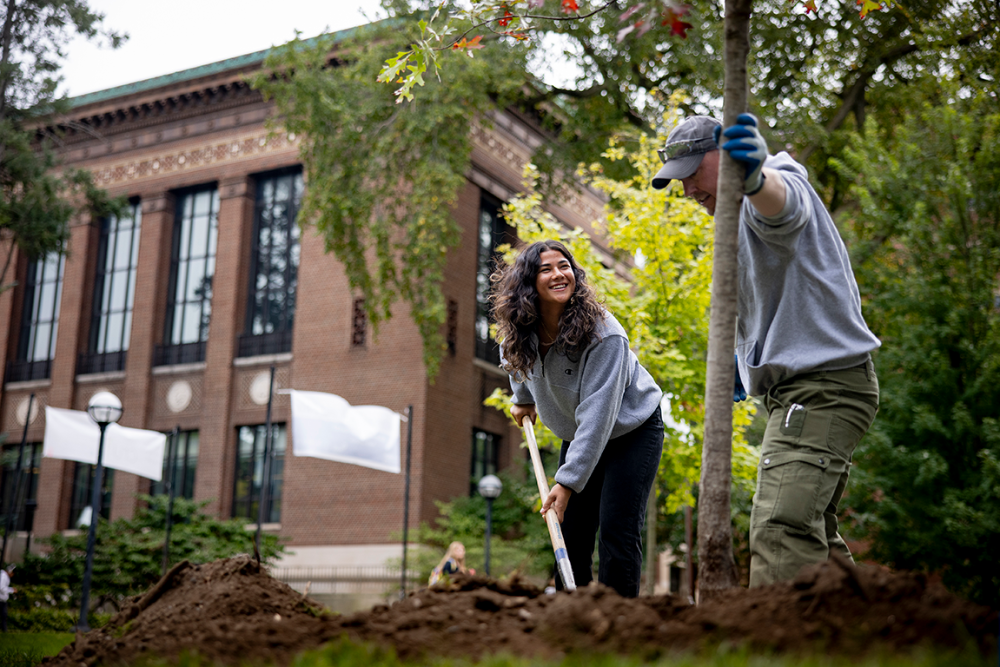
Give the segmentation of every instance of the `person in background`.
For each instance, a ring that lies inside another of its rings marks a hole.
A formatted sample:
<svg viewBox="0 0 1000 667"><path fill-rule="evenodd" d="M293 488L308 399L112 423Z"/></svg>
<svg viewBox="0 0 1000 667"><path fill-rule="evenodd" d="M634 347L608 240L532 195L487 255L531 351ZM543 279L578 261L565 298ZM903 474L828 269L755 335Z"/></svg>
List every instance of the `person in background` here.
<svg viewBox="0 0 1000 667"><path fill-rule="evenodd" d="M563 441L553 487L542 504L542 513L554 510L561 524L576 586L585 586L593 579L592 564L594 547L599 528L599 581L626 597L638 596L642 561L641 543L647 503L661 458L664 428L660 408L662 392L631 350L625 330L599 302L585 275L564 244L551 240L536 242L522 251L513 265L500 268L493 278L493 314L498 326L502 366L510 376L513 394L511 414L520 427L526 417L534 423L537 415Z"/></svg>
<svg viewBox="0 0 1000 667"><path fill-rule="evenodd" d="M16 593L16 589L11 587L11 575L14 569L14 565L10 565L5 569L0 569L0 630L7 633L7 605L10 595Z"/></svg>
<svg viewBox="0 0 1000 667"><path fill-rule="evenodd" d="M761 397L768 416L751 515L750 540L750 587L793 579L803 566L828 560L835 553L851 561L851 552L839 533L837 510L847 484L853 451L872 424L878 408L879 386L870 354L881 345L862 317L860 294L845 245L820 196L808 182L806 169L785 152L772 156L752 114L740 114L735 125L724 129L716 119L700 115L687 118L672 130L659 154L664 166L652 181L653 188L664 189L673 178L682 182L685 195L701 204L711 216L715 213L720 155L719 145L746 168L739 221L738 274L737 374L734 401L749 395Z"/></svg>
<svg viewBox="0 0 1000 667"><path fill-rule="evenodd" d="M429 579L429 585L433 585L438 582L443 575L452 575L458 573L466 573L470 571L466 568L465 557L465 548L463 542L455 541L450 544L438 565L433 569Z"/></svg>

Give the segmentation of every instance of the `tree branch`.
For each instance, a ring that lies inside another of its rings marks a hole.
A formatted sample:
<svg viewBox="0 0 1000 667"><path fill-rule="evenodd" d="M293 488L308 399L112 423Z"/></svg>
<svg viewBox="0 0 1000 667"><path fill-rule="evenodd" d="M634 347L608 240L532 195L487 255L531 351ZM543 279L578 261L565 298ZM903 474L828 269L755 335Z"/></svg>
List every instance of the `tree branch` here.
<svg viewBox="0 0 1000 667"><path fill-rule="evenodd" d="M864 117L865 91L868 83L882 65L890 65L908 55L920 51L920 46L913 42L899 46L877 58L860 72L850 87L841 94L842 103L824 128L827 135L839 129L853 110L860 121ZM963 35L950 44L943 44L934 46L963 46L973 41L995 22L988 21L981 27ZM798 159L804 163L820 146L820 139L805 148Z"/></svg>
<svg viewBox="0 0 1000 667"><path fill-rule="evenodd" d="M539 20L566 21L572 21L585 19L595 15L605 10L612 5L616 4L619 0L609 0L606 4L587 14L572 16L561 16L514 15L509 18L519 18ZM497 22L503 20L504 17L492 18L474 25L453 39L450 45L438 47L434 50L442 50L449 49L463 39L471 32L483 27L489 27L490 23ZM501 31L493 31L499 34L505 34Z"/></svg>

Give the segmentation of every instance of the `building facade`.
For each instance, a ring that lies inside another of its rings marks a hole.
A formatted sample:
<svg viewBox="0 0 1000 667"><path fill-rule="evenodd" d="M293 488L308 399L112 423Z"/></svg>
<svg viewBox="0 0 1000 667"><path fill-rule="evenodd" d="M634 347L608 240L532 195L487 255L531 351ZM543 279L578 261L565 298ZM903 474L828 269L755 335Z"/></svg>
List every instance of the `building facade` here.
<svg viewBox="0 0 1000 667"><path fill-rule="evenodd" d="M470 493L470 482L525 459L517 430L482 400L496 388L508 386L488 334L485 306L486 277L496 244L513 240L498 213L501 203L519 189L522 167L545 138L535 126L512 111L498 110L489 123L475 125L472 163L453 212L462 234L460 246L449 254L445 278L448 350L435 383L428 383L418 332L401 303L374 340L358 297L350 290L342 267L311 228L300 230L295 218L306 182L298 157L299 137L264 128L273 108L244 82L244 75L263 65L264 51L76 98L62 154L65 165L90 169L100 187L129 199L132 215L108 219L75 218L67 251L31 263L14 249L11 256L18 286L0 294L0 353L5 374L0 401L0 427L6 434L3 499L9 503L13 451L26 433L29 511L20 515L18 528L37 537L74 529L91 496L92 466L41 457L45 405L82 410L96 391L108 390L123 399L123 426L179 433L175 476L177 493L207 503L210 513L257 522L270 369L275 368L276 387L336 393L353 404L378 404L400 412L413 405L409 527L435 519L436 501ZM294 565L377 564L398 554L403 517L404 476L292 455L289 396L277 393L272 408L274 463L264 528L285 537ZM157 492L163 486L118 470L106 477L104 514L111 519L132 516L139 493ZM550 210L566 224L585 227L600 215L602 201L583 188Z"/></svg>

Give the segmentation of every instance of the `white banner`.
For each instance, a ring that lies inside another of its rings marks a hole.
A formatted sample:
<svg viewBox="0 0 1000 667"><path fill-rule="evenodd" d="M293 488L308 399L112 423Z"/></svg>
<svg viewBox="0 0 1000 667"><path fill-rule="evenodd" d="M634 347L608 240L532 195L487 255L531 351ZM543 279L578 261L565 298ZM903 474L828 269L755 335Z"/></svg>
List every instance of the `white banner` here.
<svg viewBox="0 0 1000 667"><path fill-rule="evenodd" d="M394 473L400 473L400 415L390 409L379 406L352 406L342 397L327 393L291 390L293 453L297 456L307 456L352 464Z"/></svg>
<svg viewBox="0 0 1000 667"><path fill-rule="evenodd" d="M166 439L167 435L154 431L124 427L117 424L111 424L106 428L103 458L103 466L131 473L157 481L161 480ZM86 412L45 406L45 431L43 443L43 457L71 460L91 464L97 464L100 434L99 427Z"/></svg>

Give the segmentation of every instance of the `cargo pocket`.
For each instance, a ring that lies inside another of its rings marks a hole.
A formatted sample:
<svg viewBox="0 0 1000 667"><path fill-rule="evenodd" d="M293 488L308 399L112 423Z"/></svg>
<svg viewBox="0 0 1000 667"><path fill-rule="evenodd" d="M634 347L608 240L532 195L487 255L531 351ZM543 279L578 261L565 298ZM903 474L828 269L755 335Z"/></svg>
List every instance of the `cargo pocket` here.
<svg viewBox="0 0 1000 667"><path fill-rule="evenodd" d="M796 403L791 403L785 410L780 429L783 435L789 436L797 438L801 435L807 412L804 405Z"/></svg>
<svg viewBox="0 0 1000 667"><path fill-rule="evenodd" d="M808 533L823 510L816 505L830 461L829 455L805 452L782 451L763 455L759 467L758 487L752 509L751 524L768 523L779 524L793 532Z"/></svg>

